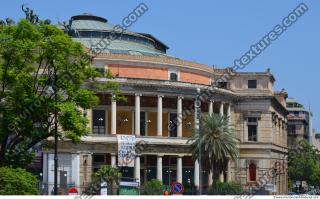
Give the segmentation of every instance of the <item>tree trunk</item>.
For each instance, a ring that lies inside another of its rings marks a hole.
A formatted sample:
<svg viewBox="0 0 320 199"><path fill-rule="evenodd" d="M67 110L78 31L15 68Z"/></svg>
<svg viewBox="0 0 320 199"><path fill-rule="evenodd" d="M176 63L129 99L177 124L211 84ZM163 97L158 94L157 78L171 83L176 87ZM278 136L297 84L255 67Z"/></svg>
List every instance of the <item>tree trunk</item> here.
<svg viewBox="0 0 320 199"><path fill-rule="evenodd" d="M219 173L217 168L215 164L213 167L212 165L212 192L214 193L216 189L216 183L218 182L219 178Z"/></svg>

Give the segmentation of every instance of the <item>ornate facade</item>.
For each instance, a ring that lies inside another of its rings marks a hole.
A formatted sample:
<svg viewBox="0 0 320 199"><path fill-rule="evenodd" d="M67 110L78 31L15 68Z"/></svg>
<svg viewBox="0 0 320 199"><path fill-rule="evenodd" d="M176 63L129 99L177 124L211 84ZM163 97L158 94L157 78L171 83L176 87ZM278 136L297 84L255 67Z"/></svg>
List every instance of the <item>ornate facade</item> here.
<svg viewBox="0 0 320 199"><path fill-rule="evenodd" d="M141 184L153 178L159 179L166 185L176 181L183 183L186 187L193 186L199 187L199 162L192 160L188 140L195 123L195 100L197 87L201 89L201 114L208 114L214 113L229 116L230 124L234 126L236 136L239 140L240 158L233 162L229 162L227 172L221 175L220 180L225 181L235 181L241 183L245 189L258 188L266 184L275 184L277 194L287 194L287 126L286 95L285 91L275 92L273 88L275 80L270 71L254 73L246 72L236 72L229 69L218 69L172 57L166 54L167 46L149 34L136 33L125 31L109 42L93 60L94 65L102 74L111 71L115 78L111 80L106 78L98 78L96 81L101 83L111 81L119 83L122 94L127 98L126 102L113 100L112 94L109 90L97 91L101 103L92 109L85 111L90 122L88 126L91 130L91 134L82 138L81 143L74 145L67 140L59 142L59 185L70 184L82 188L89 183L91 174L104 164L117 166L117 135L135 135L138 151L135 157L135 168L121 168L123 176L137 179ZM113 30L111 25L104 19L89 15L73 16L72 27L78 31L78 35L74 39L82 43L87 47L98 46L99 42L106 40ZM44 155L44 180L49 183L48 191L52 190L53 178L53 151L47 151ZM211 185L210 171L204 164L203 169L203 187ZM215 87L210 86L225 73L229 77ZM277 168L278 163L282 166Z"/></svg>

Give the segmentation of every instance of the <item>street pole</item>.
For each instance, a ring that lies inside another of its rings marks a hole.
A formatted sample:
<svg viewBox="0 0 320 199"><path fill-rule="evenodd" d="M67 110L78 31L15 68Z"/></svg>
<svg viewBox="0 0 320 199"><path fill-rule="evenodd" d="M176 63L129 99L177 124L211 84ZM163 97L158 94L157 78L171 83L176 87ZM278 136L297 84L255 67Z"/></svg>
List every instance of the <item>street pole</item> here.
<svg viewBox="0 0 320 199"><path fill-rule="evenodd" d="M54 131L54 195L58 195L58 188L57 183L58 179L58 151L57 153L58 147L58 134L57 130L58 126L57 115L57 95L56 82L57 76L56 71L53 67L54 71L54 84L53 88L54 92L54 100L55 104L54 111Z"/></svg>
<svg viewBox="0 0 320 199"><path fill-rule="evenodd" d="M202 164L201 151L202 153L201 147L202 143L201 142L201 132L200 127L201 111L200 106L201 108L200 95L200 88L197 88L196 103L195 102L196 118L196 122L195 129L197 134L198 132L199 140L199 153L198 157L199 167L199 195L202 195Z"/></svg>

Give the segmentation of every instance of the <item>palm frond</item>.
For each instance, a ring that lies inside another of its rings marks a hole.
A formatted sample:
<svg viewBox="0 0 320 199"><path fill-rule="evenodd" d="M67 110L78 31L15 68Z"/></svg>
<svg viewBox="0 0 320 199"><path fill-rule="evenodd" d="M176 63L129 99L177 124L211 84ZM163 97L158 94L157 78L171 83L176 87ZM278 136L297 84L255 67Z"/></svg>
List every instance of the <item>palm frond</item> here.
<svg viewBox="0 0 320 199"><path fill-rule="evenodd" d="M202 158L209 161L210 165L219 162L224 162L228 160L232 160L236 159L239 155L239 150L237 146L237 140L235 136L234 130L232 125L229 125L228 118L224 116L220 116L219 114L213 114L210 116L206 116L202 118L200 128L200 134L195 132L193 134L189 139L189 143L191 143L191 151L194 159L198 159L199 155L200 144L201 142L201 154Z"/></svg>

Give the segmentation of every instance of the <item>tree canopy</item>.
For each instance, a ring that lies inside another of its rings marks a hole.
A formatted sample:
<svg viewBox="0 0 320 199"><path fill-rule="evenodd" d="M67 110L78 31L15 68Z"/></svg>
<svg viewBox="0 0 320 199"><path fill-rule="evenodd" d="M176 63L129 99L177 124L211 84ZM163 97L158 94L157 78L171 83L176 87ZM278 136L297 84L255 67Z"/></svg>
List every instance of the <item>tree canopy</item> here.
<svg viewBox="0 0 320 199"><path fill-rule="evenodd" d="M290 180L295 181L308 181L306 182L310 185L316 186L319 186L320 182L320 156L319 152L314 146L310 145L307 141L303 140L296 141L296 142L294 146L296 147L289 149L288 164L288 173Z"/></svg>
<svg viewBox="0 0 320 199"><path fill-rule="evenodd" d="M37 185L38 181L37 178L30 173L24 170L25 169L15 168L17 169L6 167L0 167L0 195L37 195L38 193Z"/></svg>
<svg viewBox="0 0 320 199"><path fill-rule="evenodd" d="M195 132L190 139L191 143L191 151L194 159L198 159L199 155L199 150L201 147L201 153L202 159L207 161L213 174L213 189L215 189L215 186L220 174L226 170L228 161L236 159L239 155L239 150L237 146L237 141L233 130L231 125L229 125L228 118L224 116L220 116L219 114L212 114L202 118L200 128L200 133Z"/></svg>
<svg viewBox="0 0 320 199"><path fill-rule="evenodd" d="M59 130L58 135L60 139L70 139L75 143L79 142L81 137L89 133L85 111L98 103L98 98L93 90L83 85L88 82L93 82L94 78L100 75L91 65L91 58L84 47L81 44L74 41L70 37L57 27L41 21L35 25L24 19L16 24L0 25L0 165L25 166L32 161L32 148L44 143L43 141L54 135L54 118L53 116L56 110L59 126ZM96 88L109 89L119 94L118 86L109 82L102 85L96 84ZM109 72L107 77L112 78ZM55 93L57 98L55 102Z"/></svg>

